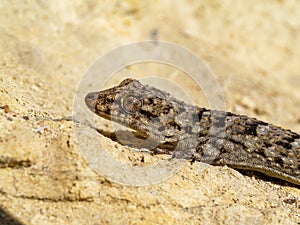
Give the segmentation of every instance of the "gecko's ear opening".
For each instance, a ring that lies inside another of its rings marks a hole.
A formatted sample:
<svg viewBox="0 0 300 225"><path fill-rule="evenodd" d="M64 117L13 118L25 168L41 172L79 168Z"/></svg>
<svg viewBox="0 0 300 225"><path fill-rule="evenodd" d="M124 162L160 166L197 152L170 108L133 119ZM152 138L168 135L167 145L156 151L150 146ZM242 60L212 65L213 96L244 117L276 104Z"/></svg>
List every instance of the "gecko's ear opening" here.
<svg viewBox="0 0 300 225"><path fill-rule="evenodd" d="M89 109L93 112L95 112L96 111L95 106L96 108L97 97L98 99L99 92L91 92L93 93L88 93L85 98L85 102Z"/></svg>

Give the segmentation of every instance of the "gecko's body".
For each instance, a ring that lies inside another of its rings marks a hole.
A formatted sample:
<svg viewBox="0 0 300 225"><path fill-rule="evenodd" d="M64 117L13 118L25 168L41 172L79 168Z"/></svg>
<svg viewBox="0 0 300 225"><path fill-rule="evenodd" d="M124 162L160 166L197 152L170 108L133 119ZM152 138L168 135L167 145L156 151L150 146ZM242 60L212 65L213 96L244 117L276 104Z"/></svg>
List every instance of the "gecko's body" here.
<svg viewBox="0 0 300 225"><path fill-rule="evenodd" d="M258 171L266 174L270 176L279 178L300 185L300 135L288 130L242 115L236 115L231 113L205 109L200 107L191 105L176 99L169 94L156 88L141 84L139 81L132 79L126 79L117 86L103 91L90 93L87 95L85 100L87 105L95 114L133 129L145 137L150 137L157 142L157 148L150 150L154 153L164 153L172 155L177 158L182 158L209 163L213 165L226 165L234 168Z"/></svg>

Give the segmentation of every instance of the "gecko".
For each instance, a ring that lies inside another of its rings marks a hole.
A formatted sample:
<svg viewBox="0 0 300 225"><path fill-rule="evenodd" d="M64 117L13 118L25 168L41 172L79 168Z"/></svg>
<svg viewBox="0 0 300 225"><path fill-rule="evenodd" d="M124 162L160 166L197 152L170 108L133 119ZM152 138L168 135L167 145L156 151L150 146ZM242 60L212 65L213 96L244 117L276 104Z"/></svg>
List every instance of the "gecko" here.
<svg viewBox="0 0 300 225"><path fill-rule="evenodd" d="M155 142L155 148L148 150L153 154L168 154L175 158L204 162L212 165L223 166L244 170L257 171L271 177L275 177L300 186L300 135L290 130L242 115L199 107L177 99L166 92L151 86L145 85L135 79L127 78L117 86L97 92L88 93L85 98L85 103L90 110L97 115L132 129L144 138L152 138Z"/></svg>

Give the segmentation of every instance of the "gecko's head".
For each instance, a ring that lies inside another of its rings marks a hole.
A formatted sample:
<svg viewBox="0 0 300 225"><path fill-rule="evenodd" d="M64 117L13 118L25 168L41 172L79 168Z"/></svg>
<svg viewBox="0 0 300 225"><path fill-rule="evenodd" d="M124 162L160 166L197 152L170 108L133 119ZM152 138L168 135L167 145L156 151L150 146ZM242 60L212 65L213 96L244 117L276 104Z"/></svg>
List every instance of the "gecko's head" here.
<svg viewBox="0 0 300 225"><path fill-rule="evenodd" d="M154 136L165 132L172 133L171 130L176 130L180 129L180 125L176 124L175 117L179 111L184 111L184 104L171 96L167 93L155 88L141 84L138 80L132 79L124 79L118 86L98 92L89 93L84 100L91 111L92 110L95 114L123 125L131 128L143 134Z"/></svg>
<svg viewBox="0 0 300 225"><path fill-rule="evenodd" d="M110 119L111 114L113 113L112 108L113 104L115 104L117 99L118 100L120 99L116 96L124 89L131 83L135 82L139 83L138 81L131 79L127 79L123 81L122 81L119 85L109 89L103 90L99 92L92 92L86 95L85 100L85 102L89 109L96 114L107 119Z"/></svg>

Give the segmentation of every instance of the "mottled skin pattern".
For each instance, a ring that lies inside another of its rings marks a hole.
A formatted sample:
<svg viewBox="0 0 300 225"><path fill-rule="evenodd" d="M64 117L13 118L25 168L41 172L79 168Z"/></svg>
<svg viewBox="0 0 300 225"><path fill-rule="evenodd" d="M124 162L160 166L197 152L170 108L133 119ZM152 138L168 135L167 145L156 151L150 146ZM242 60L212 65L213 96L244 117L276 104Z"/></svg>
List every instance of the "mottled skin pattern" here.
<svg viewBox="0 0 300 225"><path fill-rule="evenodd" d="M103 91L90 93L86 96L85 100L87 105L95 114L123 125L131 128L146 138L150 137L157 141L157 148L149 150L154 154L163 153L172 155L173 157L205 162L214 165L226 165L234 168L258 171L272 177L276 177L298 185L300 184L300 135L288 130L246 116L233 114L229 112L225 112L210 110L196 106L191 105L176 99L169 94L156 88L141 84L139 81L132 79L126 79L117 86Z"/></svg>

